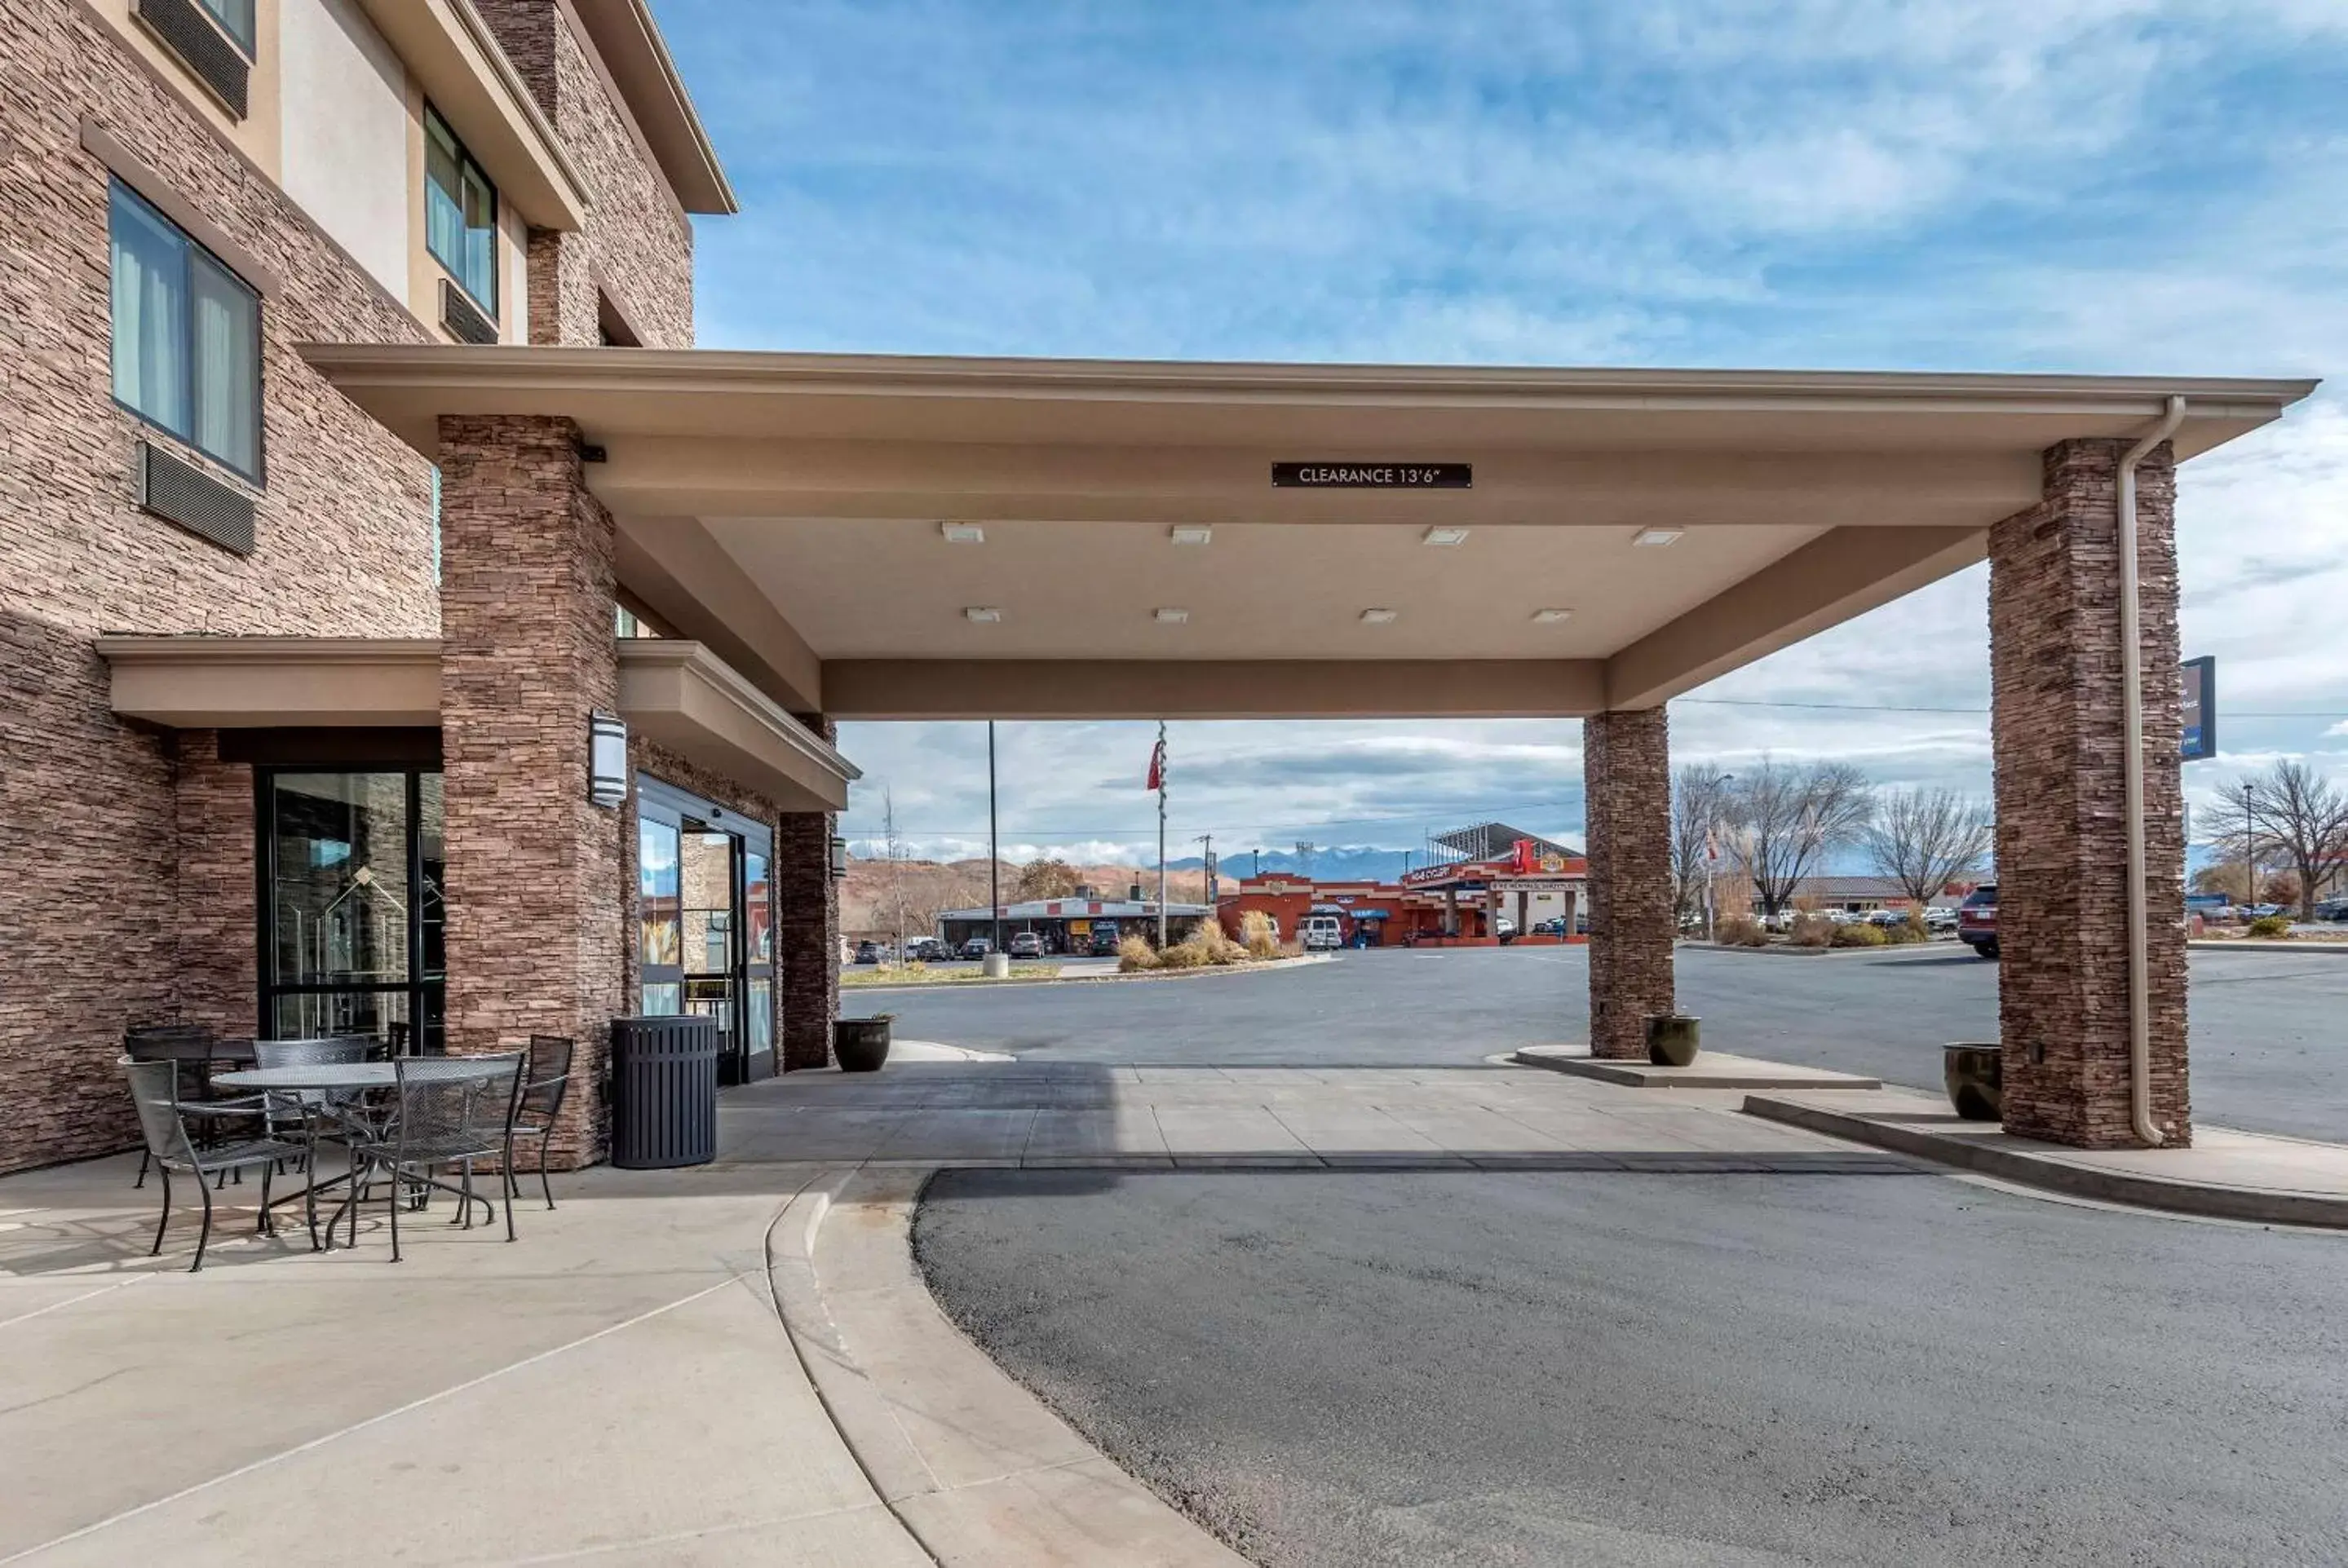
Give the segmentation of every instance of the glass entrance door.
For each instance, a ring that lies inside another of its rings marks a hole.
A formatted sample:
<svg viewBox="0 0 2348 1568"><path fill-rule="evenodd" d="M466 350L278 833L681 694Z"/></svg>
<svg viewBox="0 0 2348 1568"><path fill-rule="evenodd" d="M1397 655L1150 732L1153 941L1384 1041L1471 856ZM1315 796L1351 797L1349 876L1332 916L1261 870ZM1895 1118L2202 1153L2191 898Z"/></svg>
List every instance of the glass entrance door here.
<svg viewBox="0 0 2348 1568"><path fill-rule="evenodd" d="M737 841L732 835L689 817L683 825L679 878L682 915L683 1011L716 1020L720 1039L721 1061L733 1061L739 1057L743 986Z"/></svg>
<svg viewBox="0 0 2348 1568"><path fill-rule="evenodd" d="M772 1073L774 1066L772 910L769 874L771 829L648 777L638 775L639 1008L646 1015L694 1014L714 1019L721 1037L721 1081L733 1083Z"/></svg>

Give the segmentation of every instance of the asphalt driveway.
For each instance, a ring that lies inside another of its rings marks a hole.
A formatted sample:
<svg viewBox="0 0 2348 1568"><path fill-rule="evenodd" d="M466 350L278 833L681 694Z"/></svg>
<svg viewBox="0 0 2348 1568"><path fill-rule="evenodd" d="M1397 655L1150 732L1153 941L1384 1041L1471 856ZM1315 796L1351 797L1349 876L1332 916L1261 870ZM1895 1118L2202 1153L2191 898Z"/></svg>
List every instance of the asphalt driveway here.
<svg viewBox="0 0 2348 1568"><path fill-rule="evenodd" d="M1388 1066L1467 1063L1521 1046L1586 1039L1586 950L1576 948L1362 952L1295 970L1143 982L848 993L849 1013L896 1012L899 1034L1048 1061L1147 1064ZM1996 967L1947 943L1898 954L1838 954L1803 958L1682 948L1678 963L1681 1006L1704 1018L1704 1040L1716 1049L1872 1074L1900 1084L1937 1088L1943 1042L1996 1038ZM2195 1116L2215 1123L2307 1137L2348 1141L2348 957L2193 952L2190 1015Z"/></svg>
<svg viewBox="0 0 2348 1568"><path fill-rule="evenodd" d="M937 1177L920 1212L915 1249L935 1296L977 1342L1121 1464L1262 1563L1297 1568L1368 1564L2220 1563L2348 1561L2348 1494L2339 1487L2348 1403L2348 1238L2175 1221L2041 1203L1932 1175L1209 1174L962 1171Z"/></svg>

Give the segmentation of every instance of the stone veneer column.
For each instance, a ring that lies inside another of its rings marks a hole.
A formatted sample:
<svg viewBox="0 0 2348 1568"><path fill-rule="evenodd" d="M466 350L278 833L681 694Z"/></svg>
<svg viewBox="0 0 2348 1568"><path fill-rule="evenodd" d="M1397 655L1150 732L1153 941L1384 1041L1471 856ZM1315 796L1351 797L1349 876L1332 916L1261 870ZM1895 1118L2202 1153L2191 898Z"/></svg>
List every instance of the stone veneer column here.
<svg viewBox="0 0 2348 1568"><path fill-rule="evenodd" d="M782 1010L780 1053L783 1071L826 1067L832 1060L832 1024L839 1015L839 888L830 871L830 847L837 818L829 813L787 813L780 815L775 845L774 872L778 902L776 969ZM828 743L836 740L836 724L820 715L798 715L801 722Z"/></svg>
<svg viewBox="0 0 2348 1568"><path fill-rule="evenodd" d="M2063 443L2045 453L2043 503L1993 528L1989 539L2003 1124L2013 1132L2087 1148L2137 1146L2128 1114L2130 1075L2116 464L2129 442L2096 438ZM2173 1146L2189 1143L2187 1063L2178 605L2172 455L2163 445L2138 467L2138 497L2153 1119Z"/></svg>
<svg viewBox="0 0 2348 1568"><path fill-rule="evenodd" d="M586 1163L602 1156L605 1122L601 1092L611 1018L623 1012L621 813L589 801L589 715L616 706L613 521L582 484L576 425L561 417L448 417L440 419L442 708L446 836L447 1035L450 1052L479 1053L522 1045L532 1032L570 1036L576 1043L571 1091L550 1153L561 1164Z"/></svg>
<svg viewBox="0 0 2348 1568"><path fill-rule="evenodd" d="M1591 1053L1601 1059L1645 1059L1645 1018L1674 1010L1673 946L1676 937L1670 869L1670 797L1667 723L1664 708L1596 713L1583 721L1589 912L1590 1029Z"/></svg>
<svg viewBox="0 0 2348 1568"><path fill-rule="evenodd" d="M208 1025L225 1036L249 1036L254 1030L258 987L256 939L256 827L253 773L248 764L221 762L217 731L182 731L174 736L175 900L171 921L180 1020Z"/></svg>

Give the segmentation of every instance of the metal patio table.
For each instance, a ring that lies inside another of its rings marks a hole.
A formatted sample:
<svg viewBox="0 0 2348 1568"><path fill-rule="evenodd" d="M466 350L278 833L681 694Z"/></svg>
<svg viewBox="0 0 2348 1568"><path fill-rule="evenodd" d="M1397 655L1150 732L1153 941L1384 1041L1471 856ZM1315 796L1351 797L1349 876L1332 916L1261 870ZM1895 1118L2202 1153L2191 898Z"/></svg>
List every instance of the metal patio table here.
<svg viewBox="0 0 2348 1568"><path fill-rule="evenodd" d="M431 1078L446 1081L489 1081L513 1071L510 1061L458 1057L405 1058L400 1063L387 1061L245 1069L216 1075L217 1084L253 1091L354 1092L396 1088L400 1066L406 1067L411 1079ZM314 1202L316 1194L330 1187L354 1184L355 1171L319 1181L314 1168L304 1192L275 1200L279 1204L300 1200ZM419 1181L495 1211L488 1200L445 1181L411 1175L405 1180ZM359 1196L355 1185L328 1221L327 1233L331 1241L333 1227Z"/></svg>

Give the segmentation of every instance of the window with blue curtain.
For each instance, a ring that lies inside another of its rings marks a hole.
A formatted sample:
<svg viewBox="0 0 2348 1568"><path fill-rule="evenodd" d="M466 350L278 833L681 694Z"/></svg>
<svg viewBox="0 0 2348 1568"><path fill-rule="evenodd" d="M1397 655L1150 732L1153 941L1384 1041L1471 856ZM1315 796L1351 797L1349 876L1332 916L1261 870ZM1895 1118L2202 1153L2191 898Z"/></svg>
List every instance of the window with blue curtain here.
<svg viewBox="0 0 2348 1568"><path fill-rule="evenodd" d="M257 483L261 475L260 313L258 297L249 286L138 195L116 180L110 188L112 376L115 399L135 414Z"/></svg>
<svg viewBox="0 0 2348 1568"><path fill-rule="evenodd" d="M495 189L437 112L427 106L426 113L427 248L472 299L494 319L497 313L497 198Z"/></svg>

